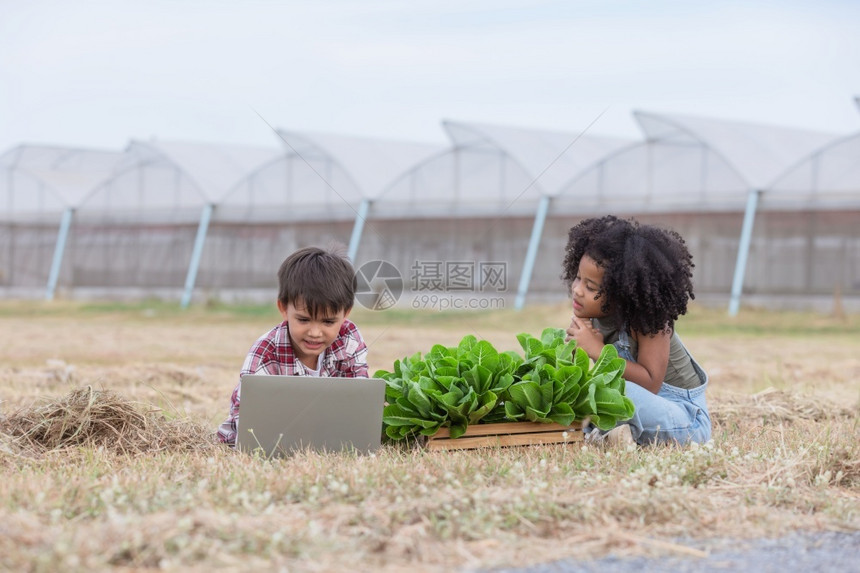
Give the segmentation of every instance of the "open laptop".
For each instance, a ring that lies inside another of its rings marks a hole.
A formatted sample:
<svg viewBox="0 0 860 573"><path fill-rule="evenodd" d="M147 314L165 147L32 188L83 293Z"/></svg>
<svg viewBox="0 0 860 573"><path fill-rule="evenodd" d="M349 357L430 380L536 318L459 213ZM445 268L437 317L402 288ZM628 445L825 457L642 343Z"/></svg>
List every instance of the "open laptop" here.
<svg viewBox="0 0 860 573"><path fill-rule="evenodd" d="M340 451L371 452L380 447L382 432L382 416L385 397L385 381L381 379L261 375L244 375L241 380L241 397L236 448L249 453L259 449L268 457L278 457L306 449L334 452Z"/></svg>

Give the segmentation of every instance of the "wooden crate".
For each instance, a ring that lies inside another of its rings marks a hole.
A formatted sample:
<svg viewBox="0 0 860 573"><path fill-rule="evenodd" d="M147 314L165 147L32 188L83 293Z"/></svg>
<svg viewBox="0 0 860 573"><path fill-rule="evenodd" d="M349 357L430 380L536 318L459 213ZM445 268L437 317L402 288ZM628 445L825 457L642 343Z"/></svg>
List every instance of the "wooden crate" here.
<svg viewBox="0 0 860 573"><path fill-rule="evenodd" d="M583 440L583 435L580 422L574 422L570 427L552 423L516 422L508 423L480 424L470 425L462 436L455 439L451 439L449 428L440 428L438 432L427 439L425 447L430 450L472 449L486 447L495 447L561 443L569 443Z"/></svg>

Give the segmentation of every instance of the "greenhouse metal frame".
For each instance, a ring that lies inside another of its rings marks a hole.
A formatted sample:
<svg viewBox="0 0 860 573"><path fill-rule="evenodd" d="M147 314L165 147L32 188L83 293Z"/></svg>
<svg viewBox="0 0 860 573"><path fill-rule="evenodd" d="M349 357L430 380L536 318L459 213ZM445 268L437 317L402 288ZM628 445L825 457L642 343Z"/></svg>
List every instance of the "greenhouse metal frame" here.
<svg viewBox="0 0 860 573"><path fill-rule="evenodd" d="M528 297L562 296L560 265L567 228L584 217L612 213L672 227L685 236L695 259L697 291L714 300L727 298L731 315L738 311L742 295L763 303L768 297L826 297L828 293L857 299L860 285L860 133L841 135L637 110L633 115L644 135L640 141L571 133L458 121L441 123L451 143L447 146L278 129L271 148L183 142L133 141L122 151L85 150L52 146L18 146L0 156L0 291L5 296L31 296L41 288L46 297L176 297L186 307L195 295L240 298L253 291L271 297L277 265L290 250L310 244L343 243L356 266L370 260L388 260L413 284L414 268L423 261L504 262L508 273L502 293L522 309Z"/></svg>

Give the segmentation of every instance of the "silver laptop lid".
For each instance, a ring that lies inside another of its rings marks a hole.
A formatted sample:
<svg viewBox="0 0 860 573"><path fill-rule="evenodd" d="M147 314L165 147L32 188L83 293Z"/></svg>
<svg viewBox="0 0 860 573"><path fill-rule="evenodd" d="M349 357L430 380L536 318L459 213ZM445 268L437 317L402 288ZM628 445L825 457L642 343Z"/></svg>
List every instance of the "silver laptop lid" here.
<svg viewBox="0 0 860 573"><path fill-rule="evenodd" d="M369 378L344 378L296 376L244 375L241 382L240 405L236 448L249 453L260 448L267 457L288 455L292 452L308 448L319 451L354 451L365 454L380 447L382 432L382 417L385 395L385 380Z"/></svg>

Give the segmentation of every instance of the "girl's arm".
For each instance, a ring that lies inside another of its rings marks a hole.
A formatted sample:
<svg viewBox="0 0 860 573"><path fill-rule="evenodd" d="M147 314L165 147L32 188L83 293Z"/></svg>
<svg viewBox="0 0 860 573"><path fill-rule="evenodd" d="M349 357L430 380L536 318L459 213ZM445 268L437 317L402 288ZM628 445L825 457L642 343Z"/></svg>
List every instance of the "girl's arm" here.
<svg viewBox="0 0 860 573"><path fill-rule="evenodd" d="M625 380L631 381L656 394L661 388L667 369L671 335L671 331L658 333L654 335L642 335L633 333L638 343L638 362L628 360L624 375ZM603 335L593 327L590 319L581 319L574 316L567 331L567 340L575 339L578 346L585 350L592 360L597 360L604 345Z"/></svg>
<svg viewBox="0 0 860 573"><path fill-rule="evenodd" d="M671 333L663 331L653 335L644 335L633 333L638 343L638 351L637 362L628 360L624 376L626 380L633 382L655 394L660 391L666 373L669 357Z"/></svg>

